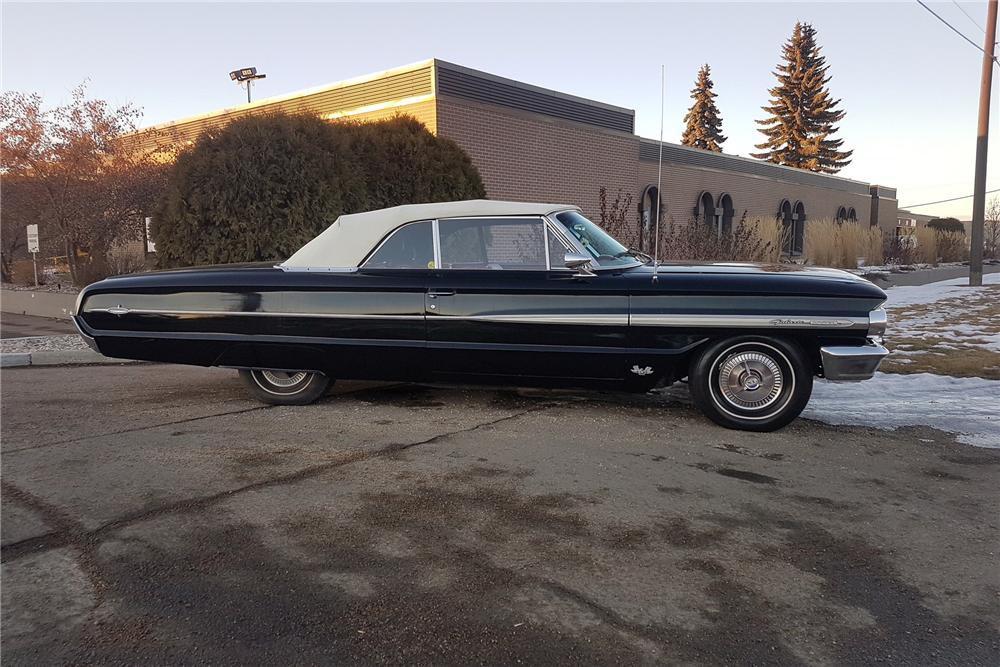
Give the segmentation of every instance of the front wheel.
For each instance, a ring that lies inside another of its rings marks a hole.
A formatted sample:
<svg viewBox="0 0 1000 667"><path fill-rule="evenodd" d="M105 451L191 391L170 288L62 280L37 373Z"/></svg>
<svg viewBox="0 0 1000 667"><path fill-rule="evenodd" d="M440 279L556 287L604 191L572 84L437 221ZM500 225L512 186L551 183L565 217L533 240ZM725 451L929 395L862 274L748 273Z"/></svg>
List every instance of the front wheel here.
<svg viewBox="0 0 1000 667"><path fill-rule="evenodd" d="M276 405L305 405L311 403L323 395L331 383L330 379L321 373L301 371L295 372L261 369L239 370L241 377L254 397L263 402Z"/></svg>
<svg viewBox="0 0 1000 667"><path fill-rule="evenodd" d="M805 407L811 395L813 374L805 354L793 342L767 337L740 337L718 341L707 346L692 362L689 373L689 384L692 397L698 408L713 421L728 428L752 431L773 431L785 426L797 417Z"/></svg>

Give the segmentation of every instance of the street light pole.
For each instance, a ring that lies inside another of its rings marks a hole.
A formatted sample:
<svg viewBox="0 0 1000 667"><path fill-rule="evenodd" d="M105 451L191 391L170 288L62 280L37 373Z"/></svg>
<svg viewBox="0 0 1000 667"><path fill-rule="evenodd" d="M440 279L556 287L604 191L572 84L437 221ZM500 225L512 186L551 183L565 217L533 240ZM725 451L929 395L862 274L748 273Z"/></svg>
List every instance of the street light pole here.
<svg viewBox="0 0 1000 667"><path fill-rule="evenodd" d="M989 0L982 68L976 152L974 195L971 237L969 286L982 286L982 267L984 232L985 202L990 105L998 6L998 0Z"/></svg>

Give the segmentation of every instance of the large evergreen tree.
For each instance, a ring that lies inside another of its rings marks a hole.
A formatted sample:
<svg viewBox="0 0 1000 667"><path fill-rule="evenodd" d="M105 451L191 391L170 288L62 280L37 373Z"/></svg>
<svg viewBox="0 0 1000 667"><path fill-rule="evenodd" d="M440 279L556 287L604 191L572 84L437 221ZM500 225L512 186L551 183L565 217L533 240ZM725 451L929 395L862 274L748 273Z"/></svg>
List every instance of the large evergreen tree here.
<svg viewBox="0 0 1000 667"><path fill-rule="evenodd" d="M836 173L850 162L852 151L841 151L843 140L831 138L839 129L835 126L846 114L837 108L841 100L831 98L827 85L831 78L827 74L828 67L816 41L816 31L809 23L796 23L791 38L783 47L783 61L774 73L779 83L770 90L771 103L763 108L770 116L757 122L767 140L755 146L763 151L752 155L775 163L823 173Z"/></svg>
<svg viewBox="0 0 1000 667"><path fill-rule="evenodd" d="M713 90L714 84L710 77L710 66L706 63L699 69L695 87L690 94L694 102L684 118L686 126L681 139L683 145L704 149L717 152L722 152L721 144L725 142L727 138L721 134L722 121L714 99L718 96Z"/></svg>

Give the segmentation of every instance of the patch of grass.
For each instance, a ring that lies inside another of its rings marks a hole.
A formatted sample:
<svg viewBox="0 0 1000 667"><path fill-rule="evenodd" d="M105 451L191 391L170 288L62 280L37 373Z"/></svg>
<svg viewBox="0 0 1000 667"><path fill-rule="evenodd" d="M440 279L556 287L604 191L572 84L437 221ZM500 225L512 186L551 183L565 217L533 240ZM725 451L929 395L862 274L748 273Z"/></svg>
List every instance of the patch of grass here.
<svg viewBox="0 0 1000 667"><path fill-rule="evenodd" d="M979 377L989 379L1000 379L1000 351L990 349L988 337L1000 335L1000 286L989 286L975 292L926 304L915 304L889 309L890 323L888 343L893 352L881 365L881 371L900 374L929 373L959 377Z"/></svg>

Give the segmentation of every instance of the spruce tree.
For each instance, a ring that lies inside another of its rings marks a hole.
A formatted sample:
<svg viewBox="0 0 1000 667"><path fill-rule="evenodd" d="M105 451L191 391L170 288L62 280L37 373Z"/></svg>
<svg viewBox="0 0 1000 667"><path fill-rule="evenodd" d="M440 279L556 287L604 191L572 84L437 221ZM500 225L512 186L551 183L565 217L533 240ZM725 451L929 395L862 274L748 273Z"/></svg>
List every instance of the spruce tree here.
<svg viewBox="0 0 1000 667"><path fill-rule="evenodd" d="M713 90L714 84L710 77L710 66L705 64L699 69L695 87L690 94L694 102L684 118L686 125L681 141L683 145L718 152L722 152L721 144L727 140L721 133L722 122L715 101L717 95Z"/></svg>
<svg viewBox="0 0 1000 667"><path fill-rule="evenodd" d="M761 108L770 115L764 120L756 121L766 138L764 142L755 146L763 151L752 156L776 163L823 173L835 173L848 164L853 151L841 151L843 140L831 138L839 129L835 126L846 114L837 108L841 99L832 99L827 87L830 77L826 75L828 67L816 41L816 30L809 23L796 23L791 37L783 47L783 61L774 73L779 83L770 90L771 100L769 105Z"/></svg>

